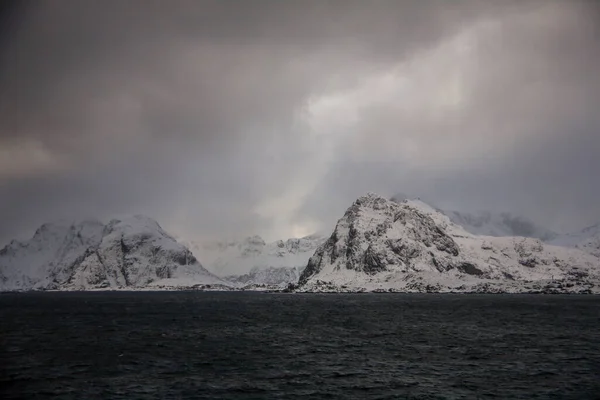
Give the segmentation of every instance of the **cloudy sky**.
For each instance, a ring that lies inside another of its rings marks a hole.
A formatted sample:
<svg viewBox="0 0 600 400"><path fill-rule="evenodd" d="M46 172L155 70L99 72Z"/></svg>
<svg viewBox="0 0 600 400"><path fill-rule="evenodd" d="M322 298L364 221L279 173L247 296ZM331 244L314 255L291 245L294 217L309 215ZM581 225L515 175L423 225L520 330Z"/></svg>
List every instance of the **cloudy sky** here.
<svg viewBox="0 0 600 400"><path fill-rule="evenodd" d="M511 211L558 230L578 229L600 220L600 4L592 0L470 1L423 0L357 1L194 1L48 0L21 3L3 2L0 27L0 245L11 238L31 235L38 225L49 220L95 216L101 219L138 212L154 217L171 232L194 240L259 233L268 239L301 235L320 229L328 230L355 198L371 190L383 195L406 192L450 209Z"/></svg>

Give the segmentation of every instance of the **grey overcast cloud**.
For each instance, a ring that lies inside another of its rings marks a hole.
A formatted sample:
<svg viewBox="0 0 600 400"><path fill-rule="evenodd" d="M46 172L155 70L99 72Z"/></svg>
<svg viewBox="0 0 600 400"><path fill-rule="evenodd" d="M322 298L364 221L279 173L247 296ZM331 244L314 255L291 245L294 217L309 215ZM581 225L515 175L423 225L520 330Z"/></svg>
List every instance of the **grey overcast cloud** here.
<svg viewBox="0 0 600 400"><path fill-rule="evenodd" d="M4 2L0 32L0 242L29 236L41 223L58 219L107 218L127 214L148 214L177 236L200 240L258 233L271 240L329 230L355 198L369 191L390 196L397 192L409 193L448 209L509 211L559 231L577 230L600 220L600 2L571 0L491 1L350 1L178 1L63 0L51 1Z"/></svg>

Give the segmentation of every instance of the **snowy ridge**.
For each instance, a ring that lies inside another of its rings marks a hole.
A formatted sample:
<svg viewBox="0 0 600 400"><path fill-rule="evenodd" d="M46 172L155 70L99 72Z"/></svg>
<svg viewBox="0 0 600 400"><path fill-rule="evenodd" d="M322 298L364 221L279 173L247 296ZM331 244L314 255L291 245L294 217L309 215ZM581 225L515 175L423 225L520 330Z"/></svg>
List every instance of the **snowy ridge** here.
<svg viewBox="0 0 600 400"><path fill-rule="evenodd" d="M98 221L86 221L70 224L43 224L28 242L12 242L0 251L0 290L58 289L63 290L113 289L126 288L173 288L209 285L227 285L224 281L204 269L188 249L177 242L152 219L140 215L118 220L113 220L105 225Z"/></svg>
<svg viewBox="0 0 600 400"><path fill-rule="evenodd" d="M483 211L476 213L448 210L443 210L436 207L432 207L437 211L442 213L449 217L451 221L462 227L467 231L475 235L503 237L512 237L516 236L536 238L545 241L549 241L558 236L558 234L522 216L516 216L506 212L497 213L489 211ZM398 203L402 203L407 200L410 201L415 201L415 199L401 193L392 196L391 200Z"/></svg>
<svg viewBox="0 0 600 400"><path fill-rule="evenodd" d="M451 221L449 217L418 200L409 200L399 203L385 199L374 194L368 194L355 201L338 222L333 233L311 258L299 281L299 291L357 291L370 290L405 291L507 292L553 291L560 292L600 292L600 259L579 250L548 245L535 238L476 236Z"/></svg>
<svg viewBox="0 0 600 400"><path fill-rule="evenodd" d="M310 257L319 245L326 241L323 236L317 234L299 238L295 238L267 243L258 235L251 236L241 240L233 240L211 243L202 243L187 242L188 247L201 258L208 269L219 276L228 276L234 280L233 276L241 276L252 273L254 277L254 283L270 284L255 280L264 277L271 283L274 276L287 276L290 269L305 267ZM269 272L258 274L259 270L265 270ZM274 271L279 268L284 269L279 273Z"/></svg>
<svg viewBox="0 0 600 400"><path fill-rule="evenodd" d="M600 223L599 223L581 230L581 231L558 236L549 242L550 244L562 246L574 247L600 258Z"/></svg>
<svg viewBox="0 0 600 400"><path fill-rule="evenodd" d="M518 236L536 238L546 241L554 239L557 235L557 233L537 225L533 222L523 217L513 215L509 213L494 213L486 211L475 214L453 211L444 211L445 214L455 223L461 226L470 233L478 235L503 237L504 236Z"/></svg>

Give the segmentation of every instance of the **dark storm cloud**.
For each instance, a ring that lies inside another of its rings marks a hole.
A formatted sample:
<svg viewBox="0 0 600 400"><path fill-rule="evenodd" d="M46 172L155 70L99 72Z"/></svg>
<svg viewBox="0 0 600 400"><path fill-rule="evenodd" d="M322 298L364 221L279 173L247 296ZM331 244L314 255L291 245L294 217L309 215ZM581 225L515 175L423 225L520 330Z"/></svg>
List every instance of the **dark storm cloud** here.
<svg viewBox="0 0 600 400"><path fill-rule="evenodd" d="M375 190L389 195L401 191L420 196L445 207L467 210L488 209L521 213L555 229L577 229L600 219L600 191L594 171L600 170L600 121L596 107L600 99L600 80L594 71L600 63L598 9L584 3L550 3L550 7L518 14L506 19L491 19L466 29L457 44L467 41L469 52L457 51L452 42L433 51L432 55L415 62L415 71L407 71L417 83L411 92L409 112L397 105L405 100L401 95L380 94L387 102L365 102L359 114L363 117L361 123L354 125L360 149L353 158L340 157L298 213L299 221L312 213L314 220L332 219L329 213L360 192ZM422 91L445 85L449 79L460 87L456 104L438 104L439 96L427 94L420 105ZM456 67L448 80L436 77ZM353 96L362 98L370 92L360 88ZM401 83L392 81L400 93L404 89ZM323 199L320 195L325 191L334 194ZM433 67L431 74L418 72Z"/></svg>
<svg viewBox="0 0 600 400"><path fill-rule="evenodd" d="M598 104L598 8L592 2L544 1L427 1L320 1L298 2L264 1L92 1L28 2L6 14L11 22L3 32L0 57L0 154L1 242L52 218L95 215L103 218L122 213L149 213L176 233L194 237L257 233L273 236L298 234L329 225L356 196L367 190L420 192L447 203L535 212L538 219L547 219L564 209L564 219L548 222L577 224L600 213L590 168L600 169L598 160L590 156L599 143L594 104ZM570 207L556 200L556 187L563 188ZM559 185L548 184L566 175L572 178Z"/></svg>
<svg viewBox="0 0 600 400"><path fill-rule="evenodd" d="M312 91L322 89L331 74L355 74L361 67L368 68L397 59L458 28L481 8L481 2L463 3L462 7L435 7L435 3L411 2L399 7L393 2L380 2L374 7L362 1L327 2L231 1L122 2L122 1L84 1L32 2L20 13L21 21L8 34L11 40L2 60L2 114L10 130L8 134L36 134L49 145L64 137L57 147L71 140L73 133L84 135L92 130L87 126L90 110L96 102L120 90L127 91L138 100L146 102L148 123L157 130L170 132L171 124L180 116L190 117L189 110L180 108L188 98L179 99L177 95L192 79L194 87L191 94L201 103L187 106L201 114L206 125L192 128L195 135L213 135L212 131L227 128L230 121L262 121L265 114L270 117L291 113L291 107ZM74 115L73 109L84 110L83 116ZM28 110L36 111L33 120ZM319 63L302 67L303 63ZM169 93L154 93L163 89Z"/></svg>

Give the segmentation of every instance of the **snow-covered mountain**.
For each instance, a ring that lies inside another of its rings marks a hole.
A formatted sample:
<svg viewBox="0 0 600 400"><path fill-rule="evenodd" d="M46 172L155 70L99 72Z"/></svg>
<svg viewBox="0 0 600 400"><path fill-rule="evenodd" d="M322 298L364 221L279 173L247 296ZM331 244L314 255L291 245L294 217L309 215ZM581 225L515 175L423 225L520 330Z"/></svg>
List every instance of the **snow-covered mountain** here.
<svg viewBox="0 0 600 400"><path fill-rule="evenodd" d="M280 276L286 276L285 270L292 268L304 268L317 247L325 241L325 236L315 234L301 238L295 238L267 243L258 235L252 236L239 240L233 240L209 243L203 243L185 242L192 251L200 257L207 269L220 276L245 275L254 271L255 276L276 276L272 273L256 274L261 270L273 270L279 268L285 269L275 275Z"/></svg>
<svg viewBox="0 0 600 400"><path fill-rule="evenodd" d="M157 222L140 215L111 221L106 225L99 221L91 220L69 224L65 223L43 224L29 241L23 242L13 241L0 250L0 290L61 289L81 290L96 289L167 287L191 287L195 285L226 285L224 281L204 269L189 250L164 231Z"/></svg>
<svg viewBox="0 0 600 400"><path fill-rule="evenodd" d="M580 231L563 235L559 235L549 242L551 244L561 246L565 246L578 248L595 256L600 258L600 223L588 227Z"/></svg>
<svg viewBox="0 0 600 400"><path fill-rule="evenodd" d="M306 266L290 267L273 267L261 268L255 267L249 272L247 274L227 276L223 278L240 288L262 288L281 289L287 287L290 283L293 284L297 283L301 274L305 267Z"/></svg>
<svg viewBox="0 0 600 400"><path fill-rule="evenodd" d="M577 249L566 248L544 244L541 240L532 238L479 236L470 233L454 223L447 216L418 200L408 200L398 203L371 193L356 200L339 221L329 239L317 249L300 278L298 291L360 291L365 290L495 292L519 292L540 291L573 292L585 291L600 292L600 259Z"/></svg>

